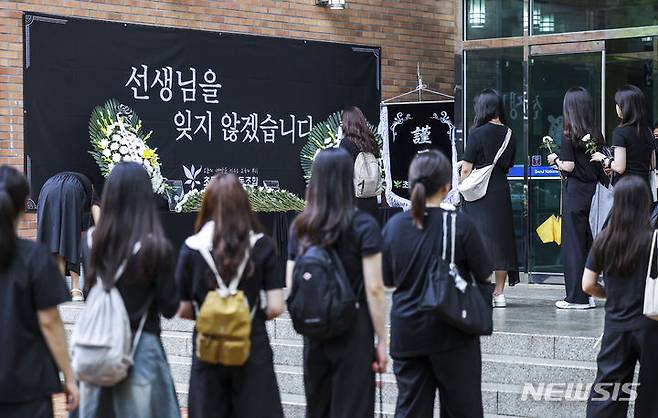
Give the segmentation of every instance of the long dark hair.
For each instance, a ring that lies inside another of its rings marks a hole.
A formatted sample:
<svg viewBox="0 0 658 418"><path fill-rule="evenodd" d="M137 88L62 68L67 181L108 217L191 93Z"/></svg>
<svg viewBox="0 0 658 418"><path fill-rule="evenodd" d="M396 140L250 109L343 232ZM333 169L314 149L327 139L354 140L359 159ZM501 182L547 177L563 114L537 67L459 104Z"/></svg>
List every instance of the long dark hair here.
<svg viewBox="0 0 658 418"><path fill-rule="evenodd" d="M593 109L591 97L589 93L585 88L579 86L570 88L565 94L563 102L563 111L564 127L563 131L564 137L572 141L573 147L582 150L586 148L585 144L581 139L589 133L591 140L595 141L599 146L603 145L603 140L599 130L595 125Z"/></svg>
<svg viewBox="0 0 658 418"><path fill-rule="evenodd" d="M25 177L14 168L9 166L4 165L0 167L0 271L8 267L15 253L17 237L16 232L16 223L20 214L24 211L26 200L29 194L29 187Z"/></svg>
<svg viewBox="0 0 658 418"><path fill-rule="evenodd" d="M633 85L626 85L615 93L615 103L620 107L622 114L621 122L619 126L625 127L626 126L636 127L638 135L642 130L649 127L645 95L639 88Z"/></svg>
<svg viewBox="0 0 658 418"><path fill-rule="evenodd" d="M150 179L142 166L136 163L120 163L114 167L106 181L101 200L101 217L95 228L89 266L86 276L87 283L94 285L97 274L101 276L105 289L112 289L115 273L124 260L129 259L128 269L137 273L121 280L152 280L163 263L167 264L171 256L171 245L165 237L158 212L157 206ZM130 256L137 241L141 243L140 252L135 256ZM136 270L131 269L136 265Z"/></svg>
<svg viewBox="0 0 658 418"><path fill-rule="evenodd" d="M424 221L426 209L426 198L433 195L446 185L451 183L451 175L452 171L451 164L447 157L442 152L435 150L431 151L419 154L415 157L410 166L408 176L411 189L411 215L415 225L421 230L424 226Z"/></svg>
<svg viewBox="0 0 658 418"><path fill-rule="evenodd" d="M340 236L350 228L352 216L355 211L355 204L353 178L353 165L351 157L346 151L336 148L330 148L318 153L313 163L310 182L306 192L306 206L303 212L297 216L292 225L293 231L298 240L301 252L312 245L328 247L336 243Z"/></svg>
<svg viewBox="0 0 658 418"><path fill-rule="evenodd" d="M217 176L213 176L210 180L205 189L204 195L202 200L200 209L197 215L195 223L195 232L199 232L204 225L209 221L213 219L218 200L217 198L218 188Z"/></svg>
<svg viewBox="0 0 658 418"><path fill-rule="evenodd" d="M617 183L614 190L614 202L607 227L599 234L593 244L592 253L595 263L603 268L604 273L616 275L628 275L632 273L639 262L646 242L645 238L651 230L650 220L651 196L645 180L637 176L623 176Z"/></svg>
<svg viewBox="0 0 658 418"><path fill-rule="evenodd" d="M479 95L474 98L474 106L475 116L474 118L473 127L479 127L492 120L498 118L502 124L507 125L506 114L503 98L496 90L488 88L481 91Z"/></svg>
<svg viewBox="0 0 658 418"><path fill-rule="evenodd" d="M378 157L379 155L379 148L376 139L369 128L365 117L360 109L354 106L349 106L343 110L342 114L341 123L343 134L349 139L355 143L361 152L366 152L371 153Z"/></svg>
<svg viewBox="0 0 658 418"><path fill-rule="evenodd" d="M222 277L228 284L236 274L245 254L249 250L250 240L250 231L258 231L260 227L251 208L247 194L237 177L233 174L223 174L214 179L215 193L214 191L215 209L212 218L215 222L215 229L213 237L213 256L219 272ZM249 267L246 271L247 276L251 274L253 265L250 260Z"/></svg>

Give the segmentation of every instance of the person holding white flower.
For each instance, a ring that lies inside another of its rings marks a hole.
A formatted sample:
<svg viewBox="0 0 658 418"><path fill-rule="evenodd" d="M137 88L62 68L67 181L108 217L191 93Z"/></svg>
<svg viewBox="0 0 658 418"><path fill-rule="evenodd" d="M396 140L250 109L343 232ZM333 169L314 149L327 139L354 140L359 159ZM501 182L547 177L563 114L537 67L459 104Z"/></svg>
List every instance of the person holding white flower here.
<svg viewBox="0 0 658 418"><path fill-rule="evenodd" d="M591 97L584 87L572 87L565 93L563 104L564 131L559 157L554 153L548 154L548 162L558 168L564 178L562 194L563 203L562 210L562 237L561 250L564 273L566 293L565 299L556 302L556 307L562 309L588 309L596 306L594 302L582 289L582 278L587 257L593 241L589 220L591 202L595 192L597 182L602 176L602 168L599 163L590 161L593 154L597 153L604 143L602 135L596 128Z"/></svg>
<svg viewBox="0 0 658 418"><path fill-rule="evenodd" d="M648 121L645 96L639 88L633 85L626 85L615 93L616 112L620 120L620 125L614 129L612 143L614 147L614 158L609 158L599 152L592 154L592 161L599 161L607 168L611 169L615 174L615 182L625 175L637 175L644 179L650 187L649 175L651 168L655 166L655 146L652 132Z"/></svg>

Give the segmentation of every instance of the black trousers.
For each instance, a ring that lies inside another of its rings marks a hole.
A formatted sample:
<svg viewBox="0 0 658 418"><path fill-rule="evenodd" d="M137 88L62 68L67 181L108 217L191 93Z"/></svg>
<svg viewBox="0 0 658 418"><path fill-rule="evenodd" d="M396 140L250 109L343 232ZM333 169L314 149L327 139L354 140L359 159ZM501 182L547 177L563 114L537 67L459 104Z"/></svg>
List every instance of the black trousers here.
<svg viewBox="0 0 658 418"><path fill-rule="evenodd" d="M564 273L566 292L566 302L584 304L588 303L589 297L582 289L582 279L587 257L593 241L591 229L589 223L589 216L591 203L596 187L596 183L584 183L574 178L569 178L564 182L563 191L562 236L561 251L564 268Z"/></svg>
<svg viewBox="0 0 658 418"><path fill-rule="evenodd" d="M395 418L433 418L435 394L439 390L440 412L441 418L474 418L483 417L483 411L481 387L481 355L479 338L473 338L473 341L451 350L418 357L402 358L394 358L394 367L398 388L398 395Z"/></svg>
<svg viewBox="0 0 658 418"><path fill-rule="evenodd" d="M0 417L5 418L53 418L53 406L51 396L25 402L13 403L0 403Z"/></svg>
<svg viewBox="0 0 658 418"><path fill-rule="evenodd" d="M375 357L373 328L366 304L362 303L353 328L344 335L328 340L313 340L305 337L304 346L304 378L307 407L306 408L306 418L373 418L374 412L375 376L371 366Z"/></svg>
<svg viewBox="0 0 658 418"><path fill-rule="evenodd" d="M189 389L188 413L190 418L283 418L283 413L278 386L273 365L271 351L268 356L252 355L245 365L238 367L233 367L203 363L194 357L191 373Z"/></svg>
<svg viewBox="0 0 658 418"><path fill-rule="evenodd" d="M632 383L636 364L639 360L640 369L638 381L640 386L633 388L637 394L635 401L635 418L653 418L658 417L658 356L656 355L658 347L658 327L652 327L626 332L605 332L602 340L600 352L597 359L598 369L595 383L587 405L587 418L615 418L627 416L629 394L628 390L624 391L622 385ZM609 393L613 393L616 383L619 391L619 399L607 399L601 395L601 391L595 391L597 384L604 384L603 388Z"/></svg>

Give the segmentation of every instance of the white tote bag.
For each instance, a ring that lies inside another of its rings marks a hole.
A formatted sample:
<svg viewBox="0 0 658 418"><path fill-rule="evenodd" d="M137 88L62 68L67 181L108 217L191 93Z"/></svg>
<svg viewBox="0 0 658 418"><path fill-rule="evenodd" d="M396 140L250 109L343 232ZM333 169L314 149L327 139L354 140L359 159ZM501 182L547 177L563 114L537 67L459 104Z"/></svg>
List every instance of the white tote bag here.
<svg viewBox="0 0 658 418"><path fill-rule="evenodd" d="M508 128L505 140L496 154L492 164L478 169L474 169L469 176L465 178L459 186L459 190L465 200L470 202L478 200L485 196L487 191L489 181L496 164L506 149L511 137L512 131Z"/></svg>
<svg viewBox="0 0 658 418"><path fill-rule="evenodd" d="M648 266L646 279L643 311L644 315L654 320L658 320L658 278L651 277L651 273L654 254L656 244L656 240L658 236L658 230L655 230L652 237L651 249Z"/></svg>
<svg viewBox="0 0 658 418"><path fill-rule="evenodd" d="M589 221L590 226L593 238L595 238L600 233L611 210L614 202L614 188L612 185L612 181L606 186L597 181L595 193L590 206Z"/></svg>

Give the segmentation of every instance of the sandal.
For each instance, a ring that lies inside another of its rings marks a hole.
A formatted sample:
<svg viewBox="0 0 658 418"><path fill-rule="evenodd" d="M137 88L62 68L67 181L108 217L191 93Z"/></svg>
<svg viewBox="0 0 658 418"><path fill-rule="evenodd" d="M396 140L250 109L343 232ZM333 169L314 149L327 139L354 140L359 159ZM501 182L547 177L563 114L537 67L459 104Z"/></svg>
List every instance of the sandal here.
<svg viewBox="0 0 658 418"><path fill-rule="evenodd" d="M83 293L80 289L74 288L72 289L71 289L70 293L72 297L72 301L75 302L82 302L84 301L84 297Z"/></svg>

